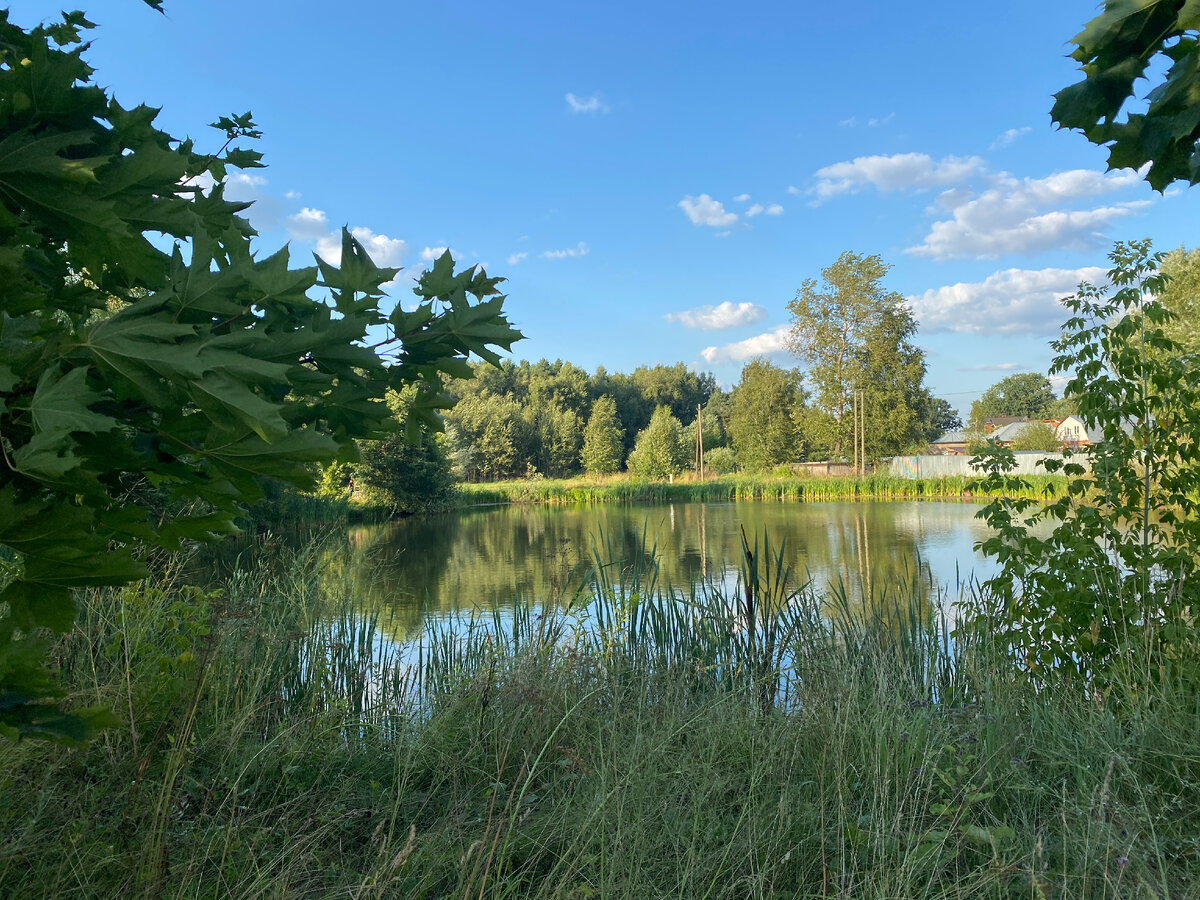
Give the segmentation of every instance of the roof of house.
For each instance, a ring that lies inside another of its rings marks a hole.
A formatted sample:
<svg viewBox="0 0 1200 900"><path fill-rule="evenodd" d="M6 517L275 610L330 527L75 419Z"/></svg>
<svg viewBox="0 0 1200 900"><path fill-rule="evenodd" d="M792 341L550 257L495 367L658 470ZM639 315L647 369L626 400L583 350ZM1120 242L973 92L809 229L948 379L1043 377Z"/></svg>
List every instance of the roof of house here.
<svg viewBox="0 0 1200 900"><path fill-rule="evenodd" d="M932 443L937 444L946 444L967 443L969 439L965 431L961 430L947 432Z"/></svg>
<svg viewBox="0 0 1200 900"><path fill-rule="evenodd" d="M1045 424L1040 422L1027 421L1021 421L1013 422L996 429L987 435L988 439L1006 443L1018 440L1028 429Z"/></svg>

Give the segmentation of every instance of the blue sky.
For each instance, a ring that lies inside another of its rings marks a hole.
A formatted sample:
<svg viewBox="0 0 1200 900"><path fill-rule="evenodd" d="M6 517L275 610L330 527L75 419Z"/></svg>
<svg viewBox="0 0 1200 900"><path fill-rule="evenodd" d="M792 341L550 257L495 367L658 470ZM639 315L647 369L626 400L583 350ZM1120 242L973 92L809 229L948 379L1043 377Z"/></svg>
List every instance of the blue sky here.
<svg viewBox="0 0 1200 900"><path fill-rule="evenodd" d="M509 315L528 337L513 354L627 371L641 364L685 362L732 386L744 361L759 352L791 366L781 344L788 300L844 251L879 255L892 266L885 285L911 298L934 392L965 412L978 393L1008 373L1045 370L1063 313L1055 300L1083 278L1100 279L1113 240L1150 236L1158 249L1195 245L1187 190L1156 194L1130 172L1104 174L1105 151L1050 123L1051 93L1079 79L1068 41L1099 10L1093 0L820 4L808 2L549 4L359 2L333 4L167 0L165 17L132 0L105 0L84 10L99 25L87 58L122 103L162 106L161 127L215 149L220 136L204 125L225 114L254 110L268 167L237 179L230 192L258 201L250 213L265 253L288 241L303 265L343 224L352 227L380 262L407 267L396 292L442 247L507 279ZM14 1L10 18L25 26L55 14L59 5Z"/></svg>

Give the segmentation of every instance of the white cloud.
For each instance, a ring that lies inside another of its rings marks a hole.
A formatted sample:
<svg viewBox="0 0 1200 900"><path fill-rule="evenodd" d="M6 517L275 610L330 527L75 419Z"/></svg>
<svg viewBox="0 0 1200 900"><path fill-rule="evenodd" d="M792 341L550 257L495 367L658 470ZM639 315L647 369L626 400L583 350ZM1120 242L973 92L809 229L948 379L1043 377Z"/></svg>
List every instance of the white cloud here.
<svg viewBox="0 0 1200 900"><path fill-rule="evenodd" d="M541 256L546 259L553 259L576 258L585 256L590 253L590 249L587 244L581 241L575 248L569 248L557 250L548 250L543 252Z"/></svg>
<svg viewBox="0 0 1200 900"><path fill-rule="evenodd" d="M778 216L783 214L784 210L783 206L777 203L773 203L766 205L765 214L769 216Z"/></svg>
<svg viewBox="0 0 1200 900"><path fill-rule="evenodd" d="M846 119L841 120L837 123L842 127L856 127L859 123L864 124L868 127L877 127L881 125L886 124L895 118L894 112L885 116L877 117L869 117L865 119L860 119L856 116L852 116Z"/></svg>
<svg viewBox="0 0 1200 900"><path fill-rule="evenodd" d="M755 203L748 208L745 212L745 216L748 218L761 214L765 209L761 204Z"/></svg>
<svg viewBox="0 0 1200 900"><path fill-rule="evenodd" d="M391 238L384 234L377 234L370 229L362 226L355 226L350 228L351 235L361 243L373 262L378 266L397 267L403 257L407 254L408 244L402 239Z"/></svg>
<svg viewBox="0 0 1200 900"><path fill-rule="evenodd" d="M735 202L743 203L749 201L752 197L747 193L743 193L738 195L733 198Z"/></svg>
<svg viewBox="0 0 1200 900"><path fill-rule="evenodd" d="M821 168L814 174L818 181L812 191L820 201L846 193L853 193L868 185L883 191L926 188L962 182L985 169L982 158L949 156L937 161L925 153L906 153L887 156L879 155L860 157ZM789 193L798 193L795 189L789 187Z"/></svg>
<svg viewBox="0 0 1200 900"><path fill-rule="evenodd" d="M722 227L734 224L738 221L738 214L725 211L722 203L714 199L707 194L702 194L697 197L687 196L677 204L685 213L693 224L714 227Z"/></svg>
<svg viewBox="0 0 1200 900"><path fill-rule="evenodd" d="M1079 282L1103 283L1106 270L1097 266L1077 269L1050 268L1039 270L1008 269L995 272L982 282L954 284L926 291L907 300L923 332L947 332L1019 335L1051 335L1056 333L1065 317L1061 299L1076 292Z"/></svg>
<svg viewBox="0 0 1200 900"><path fill-rule="evenodd" d="M779 355L786 351L787 335L790 329L788 325L780 325L771 331L741 341L719 346L711 346L702 350L700 354L708 364L712 365L721 363L745 361L758 356Z"/></svg>
<svg viewBox="0 0 1200 900"><path fill-rule="evenodd" d="M247 200L256 201L262 197L262 193L259 189L263 187L268 183L265 177L251 173L241 172L234 172L225 179L225 197L230 200L237 201L243 201Z"/></svg>
<svg viewBox="0 0 1200 900"><path fill-rule="evenodd" d="M288 216L285 223L288 232L298 238L306 240L317 240L325 235L329 230L327 215L324 211L314 208L304 207L298 213Z"/></svg>
<svg viewBox="0 0 1200 900"><path fill-rule="evenodd" d="M1058 173L1039 179L1019 179L1002 172L993 178L993 185L977 195L958 191L942 193L937 201L952 213L952 218L933 223L922 244L909 248L907 252L936 259L964 257L994 257L1003 253L1028 253L1066 247L1084 249L1104 243L1104 232L1113 221L1129 216L1148 205L1149 201L1126 202L1083 210L1067 210L1061 208L1077 201L1141 184L1141 176L1130 169L1105 174L1094 170L1077 169Z"/></svg>
<svg viewBox="0 0 1200 900"><path fill-rule="evenodd" d="M356 226L349 229L351 234L361 243L375 265L396 267L407 253L408 249L407 243L400 239L394 239L382 234L377 234L367 227ZM328 231L316 239L316 253L323 259L333 265L341 265L342 240L340 231Z"/></svg>
<svg viewBox="0 0 1200 900"><path fill-rule="evenodd" d="M958 371L1010 371L1019 368L1021 364L1015 363L990 363L971 366L958 367Z"/></svg>
<svg viewBox="0 0 1200 900"><path fill-rule="evenodd" d="M789 186L786 190L787 193L793 195L800 195L806 192L795 186Z"/></svg>
<svg viewBox="0 0 1200 900"><path fill-rule="evenodd" d="M326 212L315 208L305 207L298 213L288 216L285 221L286 229L294 238L315 245L315 251L321 258L334 265L341 265L342 240L340 229L331 229ZM363 226L354 226L348 230L361 243L374 263L380 266L397 267L408 251L408 245L404 240L390 237Z"/></svg>
<svg viewBox="0 0 1200 900"><path fill-rule="evenodd" d="M1025 126L1020 128L1012 128L1008 129L996 138L991 144L990 149L999 149L1010 145L1023 136L1031 132L1032 126Z"/></svg>
<svg viewBox="0 0 1200 900"><path fill-rule="evenodd" d="M513 266L517 265L529 256L527 252L520 252L512 254L507 257L507 261L508 265Z"/></svg>
<svg viewBox="0 0 1200 900"><path fill-rule="evenodd" d="M586 97L579 96L573 93L566 93L565 98L571 112L577 114L601 114L609 112L610 108L597 93Z"/></svg>
<svg viewBox="0 0 1200 900"><path fill-rule="evenodd" d="M301 192L294 190L287 190L284 195L286 199L298 199L302 196Z"/></svg>
<svg viewBox="0 0 1200 900"><path fill-rule="evenodd" d="M767 317L767 311L764 307L748 302L734 303L726 301L718 305L706 305L679 312L665 314L664 319L677 322L688 328L695 328L703 330L721 330L756 323Z"/></svg>
<svg viewBox="0 0 1200 900"><path fill-rule="evenodd" d="M420 259L426 263L435 261L443 255L449 248L446 246L425 246L420 253Z"/></svg>

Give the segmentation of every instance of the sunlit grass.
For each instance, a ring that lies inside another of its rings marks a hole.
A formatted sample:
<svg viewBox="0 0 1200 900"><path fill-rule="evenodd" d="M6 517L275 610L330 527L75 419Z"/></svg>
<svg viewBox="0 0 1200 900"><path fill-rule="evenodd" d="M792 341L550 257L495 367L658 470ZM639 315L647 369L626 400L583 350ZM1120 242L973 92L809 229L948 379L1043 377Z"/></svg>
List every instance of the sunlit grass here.
<svg viewBox="0 0 1200 900"><path fill-rule="evenodd" d="M479 484L461 484L458 489L463 505L491 503L584 503L664 501L724 501L757 500L801 502L970 498L979 496L967 476L950 476L926 479L908 479L890 475L870 475L859 478L785 475L759 475L733 474L701 480L683 475L673 482L645 480L622 475L601 479L582 478L559 480L541 478ZM1061 477L1029 476L1029 488L1021 495L1040 500L1056 497L1065 482Z"/></svg>

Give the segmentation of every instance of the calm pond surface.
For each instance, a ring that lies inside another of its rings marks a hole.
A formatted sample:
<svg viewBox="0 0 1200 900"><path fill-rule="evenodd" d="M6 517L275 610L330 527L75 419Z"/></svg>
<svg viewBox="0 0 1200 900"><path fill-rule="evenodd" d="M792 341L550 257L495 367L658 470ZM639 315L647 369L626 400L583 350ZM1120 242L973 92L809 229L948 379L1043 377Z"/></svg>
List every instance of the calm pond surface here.
<svg viewBox="0 0 1200 900"><path fill-rule="evenodd" d="M990 535L987 526L975 517L979 504L955 502L757 503L679 503L659 505L501 506L350 528L347 543L327 549L320 568L329 577L342 579L362 605L384 613L393 640L413 639L431 619L444 619L521 599L543 601L564 596L584 578L594 551L605 561L658 560L660 584L686 591L696 583L734 584L741 552L741 528L752 544L766 532L773 546L782 545L796 585L810 582L819 592L843 586L851 603L869 602L889 584L919 582L924 597L932 599L940 586L951 599L958 596L958 584L992 574L993 568L972 546Z"/></svg>

